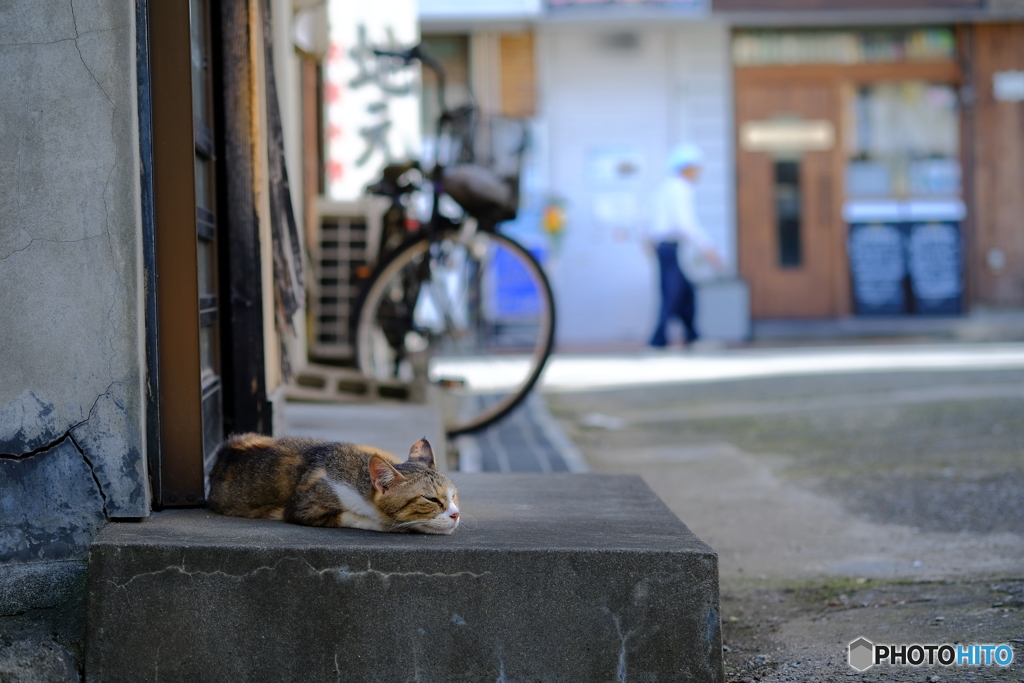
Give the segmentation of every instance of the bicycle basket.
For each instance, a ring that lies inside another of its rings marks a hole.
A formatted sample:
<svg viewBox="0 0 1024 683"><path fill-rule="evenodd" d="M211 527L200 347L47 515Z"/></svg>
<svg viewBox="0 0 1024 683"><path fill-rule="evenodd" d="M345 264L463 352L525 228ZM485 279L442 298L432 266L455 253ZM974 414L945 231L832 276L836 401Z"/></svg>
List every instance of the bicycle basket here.
<svg viewBox="0 0 1024 683"><path fill-rule="evenodd" d="M483 229L492 229L498 222L514 219L517 213L522 159L528 140L525 122L504 117L474 117L473 121L451 132L463 135L457 162L445 169L444 190L468 213L479 221Z"/></svg>
<svg viewBox="0 0 1024 683"><path fill-rule="evenodd" d="M517 187L521 169L522 159L528 143L528 132L525 121L506 117L489 116L479 118L475 131L472 162L489 169L501 178L514 179Z"/></svg>

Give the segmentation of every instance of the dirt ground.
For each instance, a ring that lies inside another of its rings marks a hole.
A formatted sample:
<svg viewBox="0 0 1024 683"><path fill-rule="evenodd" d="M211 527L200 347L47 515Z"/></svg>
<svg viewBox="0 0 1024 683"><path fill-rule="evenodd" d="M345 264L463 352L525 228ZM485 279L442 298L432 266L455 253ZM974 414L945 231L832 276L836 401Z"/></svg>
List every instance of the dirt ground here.
<svg viewBox="0 0 1024 683"><path fill-rule="evenodd" d="M548 405L596 471L640 474L684 522L719 552L727 677L729 681L941 681L1024 680L1024 371L865 374L749 380L548 396ZM860 674L847 665L847 645L860 636L878 644L1007 643L1016 649L1010 667L875 666Z"/></svg>

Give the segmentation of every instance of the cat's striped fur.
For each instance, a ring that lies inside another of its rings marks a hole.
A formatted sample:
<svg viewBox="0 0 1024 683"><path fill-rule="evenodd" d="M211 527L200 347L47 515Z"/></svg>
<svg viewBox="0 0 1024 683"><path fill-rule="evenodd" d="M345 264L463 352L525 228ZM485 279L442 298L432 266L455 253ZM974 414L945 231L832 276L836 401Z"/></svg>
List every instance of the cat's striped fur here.
<svg viewBox="0 0 1024 683"><path fill-rule="evenodd" d="M255 434L243 434L230 437L221 448L211 473L210 508L221 515L276 519L309 526L348 527L381 531L449 534L457 527L460 516L456 488L449 478L436 470L432 449L425 439L413 444L407 462L400 462L390 453L368 446L292 437L271 437Z"/></svg>

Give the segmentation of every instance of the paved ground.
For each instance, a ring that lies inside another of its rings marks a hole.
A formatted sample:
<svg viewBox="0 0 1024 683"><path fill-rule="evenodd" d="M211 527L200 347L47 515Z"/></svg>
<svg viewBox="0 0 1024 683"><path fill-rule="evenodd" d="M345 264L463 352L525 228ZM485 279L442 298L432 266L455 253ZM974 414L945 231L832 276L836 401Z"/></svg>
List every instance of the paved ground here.
<svg viewBox="0 0 1024 683"><path fill-rule="evenodd" d="M919 347L917 354L878 346L876 361L823 369L820 356L851 359L872 349L777 350L759 365L753 353L714 353L720 367L748 364L746 373L700 379L702 358L678 354L617 360L651 364L647 386L614 388L615 364L602 374L599 364L548 392L549 407L596 471L638 473L697 534L720 552L727 668L735 681L899 680L930 681L1024 680L1024 362L1020 345ZM861 635L877 643L1012 643L1017 661L1009 668L876 667L858 675L845 664L846 645ZM660 362L665 376L686 366L692 377L658 382ZM770 364L790 369L772 373Z"/></svg>

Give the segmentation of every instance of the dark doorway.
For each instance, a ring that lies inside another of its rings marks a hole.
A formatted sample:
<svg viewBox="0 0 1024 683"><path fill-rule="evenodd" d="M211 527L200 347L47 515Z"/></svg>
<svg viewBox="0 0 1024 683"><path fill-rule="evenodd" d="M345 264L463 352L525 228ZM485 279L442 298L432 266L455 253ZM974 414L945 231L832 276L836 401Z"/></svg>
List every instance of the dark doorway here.
<svg viewBox="0 0 1024 683"><path fill-rule="evenodd" d="M140 84L151 83L149 91L140 86L140 111L151 112L152 149L142 149L152 157L152 206L154 266L147 270L148 283L155 283L155 316L146 323L156 326L157 350L150 359L150 378L159 378L150 417L160 434L149 442L154 507L198 505L204 503L206 478L216 449L227 431L270 431L264 381L262 297L258 227L253 188L250 26L247 1L241 0L164 0L147 5L148 36L140 30L140 41L148 40L148 63L140 58Z"/></svg>

